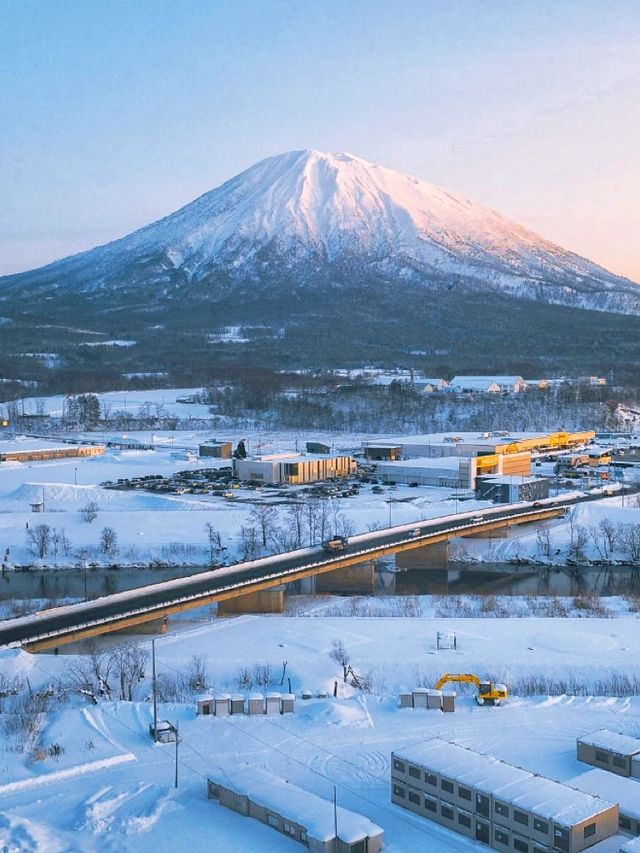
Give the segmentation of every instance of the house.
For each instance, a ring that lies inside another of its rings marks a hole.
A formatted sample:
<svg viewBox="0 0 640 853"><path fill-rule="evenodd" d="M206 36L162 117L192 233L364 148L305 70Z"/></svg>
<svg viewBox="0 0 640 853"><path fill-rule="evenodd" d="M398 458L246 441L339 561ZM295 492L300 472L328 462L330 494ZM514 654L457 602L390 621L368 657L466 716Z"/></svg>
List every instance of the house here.
<svg viewBox="0 0 640 853"><path fill-rule="evenodd" d="M450 388L456 393L467 393L471 394L486 393L494 393L509 394L518 393L526 390L526 384L523 378L519 376L455 376L449 383Z"/></svg>
<svg viewBox="0 0 640 853"><path fill-rule="evenodd" d="M261 458L233 459L233 475L241 480L256 481L267 484L299 484L316 482L333 478L348 477L356 472L356 461L350 455L341 455L309 454L303 455L282 453L262 456Z"/></svg>
<svg viewBox="0 0 640 853"><path fill-rule="evenodd" d="M207 797L247 817L251 817L307 847L314 853L377 853L382 847L383 830L367 818L338 806L334 811L334 804L317 795L297 787L286 780L249 765L226 769L207 777ZM236 849L245 849L239 840Z"/></svg>
<svg viewBox="0 0 640 853"><path fill-rule="evenodd" d="M436 737L421 744L409 746L391 754L391 799L393 803L497 850L525 853L542 853L551 850L567 853L577 853L617 833L619 812L617 805L459 745Z"/></svg>
<svg viewBox="0 0 640 853"><path fill-rule="evenodd" d="M617 733L606 729L602 729L577 739L577 759L586 763L626 777L633 776L640 779L640 739ZM640 787L637 794L640 798Z"/></svg>

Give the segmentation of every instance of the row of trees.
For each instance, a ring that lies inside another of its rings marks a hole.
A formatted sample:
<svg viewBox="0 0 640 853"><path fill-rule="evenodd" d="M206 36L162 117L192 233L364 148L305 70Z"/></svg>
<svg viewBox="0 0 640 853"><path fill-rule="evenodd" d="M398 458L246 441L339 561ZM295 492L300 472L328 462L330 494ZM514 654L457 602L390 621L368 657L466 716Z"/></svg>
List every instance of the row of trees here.
<svg viewBox="0 0 640 853"><path fill-rule="evenodd" d="M70 557L74 549L63 527L59 529L43 523L27 529L26 539L29 552L35 557L43 559L50 555L56 558L60 556ZM118 553L118 536L114 528L107 526L101 530L98 542L102 554L112 560Z"/></svg>

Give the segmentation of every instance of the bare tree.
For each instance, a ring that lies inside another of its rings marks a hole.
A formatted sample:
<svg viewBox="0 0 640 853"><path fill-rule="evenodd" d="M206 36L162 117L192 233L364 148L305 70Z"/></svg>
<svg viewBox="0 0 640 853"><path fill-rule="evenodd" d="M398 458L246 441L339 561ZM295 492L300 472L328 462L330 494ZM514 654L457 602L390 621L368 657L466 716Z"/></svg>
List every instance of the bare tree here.
<svg viewBox="0 0 640 853"><path fill-rule="evenodd" d="M85 506L81 508L80 512L82 517L84 521L88 523L92 523L96 518L98 514L99 508L98 503L94 500L89 500Z"/></svg>
<svg viewBox="0 0 640 853"><path fill-rule="evenodd" d="M255 506L251 511L249 515L250 521L254 523L260 534L262 547L266 547L268 542L271 538L276 522L278 514L277 508L270 504L262 503Z"/></svg>
<svg viewBox="0 0 640 853"><path fill-rule="evenodd" d="M548 524L541 524L536 531L536 539L541 555L547 557L550 555L551 547L550 532Z"/></svg>
<svg viewBox="0 0 640 853"><path fill-rule="evenodd" d="M292 548L301 548L303 539L304 507L303 502L292 502L287 507L287 516L288 526L293 544Z"/></svg>
<svg viewBox="0 0 640 853"><path fill-rule="evenodd" d="M621 538L628 553L629 557L634 563L640 561L640 524L630 524L624 526Z"/></svg>
<svg viewBox="0 0 640 853"><path fill-rule="evenodd" d="M603 537L605 541L608 552L612 552L616 549L618 534L618 530L615 524L608 518L603 518L600 522L599 526Z"/></svg>
<svg viewBox="0 0 640 853"><path fill-rule="evenodd" d="M40 524L33 528L29 528L27 532L27 540L29 548L32 554L42 559L47 555L51 542L51 528L46 524Z"/></svg>
<svg viewBox="0 0 640 853"><path fill-rule="evenodd" d="M207 533L209 545L209 564L213 566L218 564L220 553L227 549L222 544L221 533L208 521L205 526Z"/></svg>
<svg viewBox="0 0 640 853"><path fill-rule="evenodd" d="M100 536L100 546L102 553L111 558L116 556L118 549L118 538L115 529L107 526L102 529Z"/></svg>
<svg viewBox="0 0 640 853"><path fill-rule="evenodd" d="M255 558L258 550L258 544L256 528L252 526L246 526L242 525L240 532L240 543L242 556L242 560L251 560Z"/></svg>
<svg viewBox="0 0 640 853"><path fill-rule="evenodd" d="M124 701L132 701L135 685L144 678L148 655L145 649L136 644L124 644L113 649L111 653L113 664L113 669L119 683L119 698Z"/></svg>
<svg viewBox="0 0 640 853"><path fill-rule="evenodd" d="M329 658L341 666L343 671L343 680L346 684L350 666L350 657L342 640L340 639L334 639L332 642L329 653Z"/></svg>

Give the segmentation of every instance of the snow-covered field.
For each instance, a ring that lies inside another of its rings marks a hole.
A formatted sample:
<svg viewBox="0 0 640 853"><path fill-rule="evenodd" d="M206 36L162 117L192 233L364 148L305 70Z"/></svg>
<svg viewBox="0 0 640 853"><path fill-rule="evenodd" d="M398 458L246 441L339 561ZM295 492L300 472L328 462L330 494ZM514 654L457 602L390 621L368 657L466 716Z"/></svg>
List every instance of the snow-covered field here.
<svg viewBox="0 0 640 853"><path fill-rule="evenodd" d="M591 769L575 759L575 737L603 727L640 736L640 697L513 696L500 708L477 708L469 694L459 696L455 714L397 708L398 690L415 686L418 678L456 671L500 674L510 685L534 673L594 683L617 672L640 678L640 619L629 615L611 620L483 620L302 618L245 616L199 626L156 640L159 676L183 672L192 654L205 656L210 690L236 692L239 668L270 663L277 688L284 659L297 697L295 715L271 717L196 718L194 702L160 705L159 717L180 723L179 788L174 790L174 745L152 745L147 729L152 716L148 673L132 702L105 701L96 706L75 698L52 713L37 737L41 747L56 743L65 751L57 758L0 750L0 841L8 850L59 851L235 851L239 850L294 851L294 844L269 828L205 800L205 777L210 770L220 772L246 764L262 768L329 799L336 785L340 805L369 817L385 829L385 850L400 853L413 849L445 851L475 850L481 847L389 803L389 752L438 735L573 785ZM27 675L34 690L63 676L73 656L33 655L7 650L0 657L0 672ZM331 691L340 669L328 656L332 640L341 639L350 654L355 672L372 674L375 693L366 694L347 687L338 698L300 700L300 689ZM456 631L459 649L435 652L437 630ZM601 773L598 793L611 800L618 778ZM626 780L640 796L640 781Z"/></svg>

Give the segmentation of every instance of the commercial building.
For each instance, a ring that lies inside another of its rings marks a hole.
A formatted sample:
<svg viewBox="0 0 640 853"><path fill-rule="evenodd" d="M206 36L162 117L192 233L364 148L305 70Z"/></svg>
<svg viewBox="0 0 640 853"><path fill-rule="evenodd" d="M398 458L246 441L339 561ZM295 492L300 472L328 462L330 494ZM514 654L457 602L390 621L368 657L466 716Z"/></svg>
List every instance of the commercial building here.
<svg viewBox="0 0 640 853"><path fill-rule="evenodd" d="M526 384L523 378L519 376L499 376L456 376L450 381L449 386L455 393L480 393L509 394L518 393L526 390Z"/></svg>
<svg viewBox="0 0 640 853"><path fill-rule="evenodd" d="M424 743L394 752L391 757L392 802L461 834L486 844L495 850L525 853L545 853L552 850L561 853L577 853L616 833L618 829L618 806L599 798L442 739L434 738Z"/></svg>
<svg viewBox="0 0 640 853"><path fill-rule="evenodd" d="M436 433L417 435L389 436L382 439L363 442L363 451L367 457L369 448L383 447L396 447L400 449L400 458L405 459L421 457L436 458L442 456L465 456L469 457L493 455L502 455L509 456L513 454L562 450L584 445L594 440L595 431L558 432L553 433L514 432L480 432Z"/></svg>
<svg viewBox="0 0 640 853"><path fill-rule="evenodd" d="M305 846L314 853L377 853L382 847L383 830L367 818L338 806L335 814L333 803L262 770L247 765L243 768L228 769L207 778L207 797L245 816L254 818ZM245 849L242 844L238 842L237 849Z"/></svg>
<svg viewBox="0 0 640 853"><path fill-rule="evenodd" d="M258 459L233 459L233 474L240 479L270 484L299 484L315 482L329 479L346 477L356 472L356 463L352 456L344 455L334 455L314 454L300 455L283 453L265 456Z"/></svg>
<svg viewBox="0 0 640 853"><path fill-rule="evenodd" d="M105 450L104 445L51 444L30 440L19 440L15 441L0 442L0 462L16 461L21 462L47 461L56 459L93 457L104 454Z"/></svg>
<svg viewBox="0 0 640 853"><path fill-rule="evenodd" d="M531 454L526 452L507 455L490 454L482 456L461 456L455 455L405 459L397 461L382 462L377 468L377 475L386 482L393 482L406 484L415 483L422 485L469 489L476 488L476 478L486 474L507 475L511 477L526 478L531 472Z"/></svg>
<svg viewBox="0 0 640 853"><path fill-rule="evenodd" d="M232 455L232 443L227 441L218 441L212 440L199 445L199 457L209 457L225 459L230 459Z"/></svg>
<svg viewBox="0 0 640 853"><path fill-rule="evenodd" d="M568 781L567 784L571 787L596 796L605 796L609 799L619 804L619 831L633 835L640 835L640 781L614 776L604 770L591 769Z"/></svg>
<svg viewBox="0 0 640 853"><path fill-rule="evenodd" d="M578 760L626 777L632 776L640 779L640 739L610 731L606 729L602 729L577 739L577 756ZM640 799L640 788L637 795Z"/></svg>
<svg viewBox="0 0 640 853"><path fill-rule="evenodd" d="M475 490L477 498L481 500L490 500L500 503L504 503L541 500L549 497L550 480L546 478L503 476L488 475L477 478Z"/></svg>

